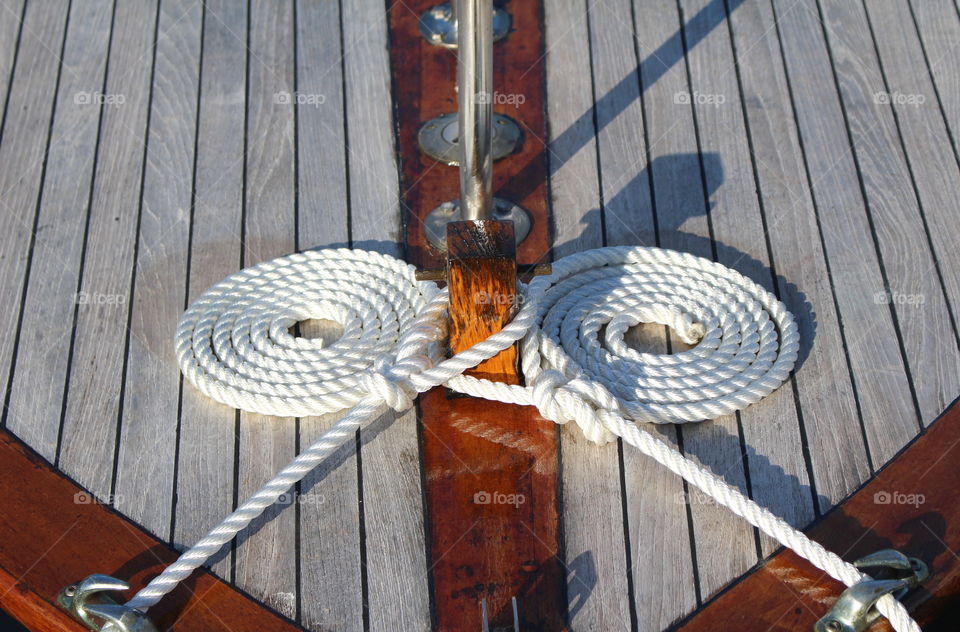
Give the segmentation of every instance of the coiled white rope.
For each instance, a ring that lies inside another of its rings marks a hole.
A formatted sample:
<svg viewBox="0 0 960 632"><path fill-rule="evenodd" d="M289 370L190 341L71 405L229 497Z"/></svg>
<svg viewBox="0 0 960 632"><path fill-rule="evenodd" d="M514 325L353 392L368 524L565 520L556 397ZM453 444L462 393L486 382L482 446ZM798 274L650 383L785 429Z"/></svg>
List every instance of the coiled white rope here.
<svg viewBox="0 0 960 632"><path fill-rule="evenodd" d="M441 384L471 395L515 404L536 406L542 415L558 423L576 422L590 440L600 443L622 438L848 587L866 576L663 441L640 428L635 422L682 423L712 419L744 408L771 393L788 377L797 357L798 333L792 316L774 296L735 271L699 257L656 248L622 247L592 250L556 261L552 275L535 279L516 300L524 303L514 319L500 332L450 359L443 359L447 301L446 291L415 279L413 267L391 257L371 252L345 249L310 251L266 262L240 272L207 290L185 313L177 333L176 351L184 375L201 391L220 402L252 412L283 416L309 416L351 408L349 413L233 513L130 600L127 605L142 610L152 606L357 431L389 407L399 411L409 409L417 393ZM639 353L625 346L625 330L641 322L668 324L693 349L670 355ZM521 362L528 386L509 385L463 376L462 372L522 339ZM343 326L343 335L332 344L295 337L287 331L297 322L313 318L333 319ZM920 632L902 604L888 594L876 606L898 632Z"/></svg>

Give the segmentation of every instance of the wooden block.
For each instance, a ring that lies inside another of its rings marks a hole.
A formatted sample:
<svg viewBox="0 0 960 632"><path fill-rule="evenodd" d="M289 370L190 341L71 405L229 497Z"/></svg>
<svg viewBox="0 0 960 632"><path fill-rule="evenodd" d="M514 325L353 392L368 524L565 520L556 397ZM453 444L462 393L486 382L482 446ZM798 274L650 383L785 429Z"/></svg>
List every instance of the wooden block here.
<svg viewBox="0 0 960 632"><path fill-rule="evenodd" d="M470 347L502 329L512 318L518 305L514 231L512 222L492 220L451 222L447 224L448 266L447 277L450 296L450 352L457 353ZM475 377L513 384L519 384L516 347L512 346L466 372Z"/></svg>

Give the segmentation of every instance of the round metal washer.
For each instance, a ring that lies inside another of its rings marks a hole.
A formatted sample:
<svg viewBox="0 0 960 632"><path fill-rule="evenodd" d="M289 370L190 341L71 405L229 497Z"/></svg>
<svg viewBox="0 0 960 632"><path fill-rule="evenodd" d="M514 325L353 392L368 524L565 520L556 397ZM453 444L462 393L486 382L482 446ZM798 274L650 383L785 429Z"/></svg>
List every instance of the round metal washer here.
<svg viewBox="0 0 960 632"><path fill-rule="evenodd" d="M458 199L441 204L431 211L424 220L424 228L428 243L435 249L441 252L446 252L446 224L451 221L457 221L461 219L459 203ZM514 203L498 198L493 198L493 206L492 219L499 220L512 220L514 224L515 239L518 246L530 232L532 220L528 212Z"/></svg>
<svg viewBox="0 0 960 632"><path fill-rule="evenodd" d="M431 8L421 15L419 22L419 26L422 36L432 44L451 49L457 49L457 24L453 15L453 11L450 3L442 3ZM495 7L493 17L493 42L499 41L508 35L511 27L511 17L505 10Z"/></svg>
<svg viewBox="0 0 960 632"><path fill-rule="evenodd" d="M424 153L434 159L451 166L459 166L459 135L458 118L456 113L447 113L425 122L418 131L418 144ZM522 133L517 123L505 115L494 113L492 123L492 141L491 151L493 160L499 160L515 152L520 146L522 139Z"/></svg>

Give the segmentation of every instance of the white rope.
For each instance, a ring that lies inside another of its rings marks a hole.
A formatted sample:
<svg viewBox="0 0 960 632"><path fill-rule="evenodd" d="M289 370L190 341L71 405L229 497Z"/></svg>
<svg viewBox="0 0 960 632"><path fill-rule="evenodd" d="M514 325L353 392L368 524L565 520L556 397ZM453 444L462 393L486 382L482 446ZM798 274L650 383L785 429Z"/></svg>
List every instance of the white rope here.
<svg viewBox="0 0 960 632"><path fill-rule="evenodd" d="M717 418L755 403L780 386L794 366L799 342L794 318L772 294L733 270L699 257L656 248L622 247L587 251L555 262L552 276L536 278L518 297L492 297L522 302L522 308L503 330L462 353L443 360L447 294L432 283L415 281L414 268L387 255L348 249L310 251L266 262L234 275L209 289L184 315L177 334L177 356L185 376L202 392L225 404L253 412L281 416L308 416L350 409L349 413L266 485L126 604L142 610L156 603L338 447L388 407L401 412L410 407L417 393L441 384L470 395L521 405L535 405L543 416L558 423L576 422L590 440L601 443L620 437L848 587L867 576L666 443L638 426L636 422L683 423ZM507 385L463 376L462 372L522 339L521 363L528 386ZM669 355L636 352L623 343L626 330L644 321L669 325L693 349ZM333 319L343 326L343 335L333 344L293 337L288 331L296 322L313 318ZM898 632L920 632L902 604L888 594L876 606Z"/></svg>

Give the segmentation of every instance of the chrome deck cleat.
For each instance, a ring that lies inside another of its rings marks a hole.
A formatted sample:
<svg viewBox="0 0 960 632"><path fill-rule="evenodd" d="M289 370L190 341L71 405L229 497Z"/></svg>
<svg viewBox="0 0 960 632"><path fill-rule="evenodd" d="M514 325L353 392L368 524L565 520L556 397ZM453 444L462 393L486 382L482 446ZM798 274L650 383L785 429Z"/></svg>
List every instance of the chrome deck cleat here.
<svg viewBox="0 0 960 632"><path fill-rule="evenodd" d="M814 632L862 632L871 626L880 615L875 606L878 600L889 594L899 600L928 577L929 573L926 565L918 559L909 557L894 549L883 549L856 561L854 565L866 572L879 571L884 575L877 579L864 579L845 590L828 613L814 625Z"/></svg>
<svg viewBox="0 0 960 632"><path fill-rule="evenodd" d="M109 591L123 591L129 589L127 582L105 575L95 574L63 589L58 596L57 601L71 616L90 630L97 632L157 632L157 629L144 612L118 603L105 593Z"/></svg>

